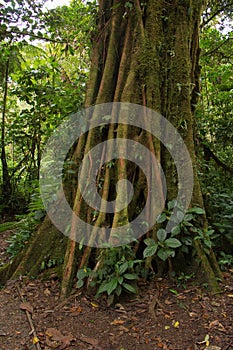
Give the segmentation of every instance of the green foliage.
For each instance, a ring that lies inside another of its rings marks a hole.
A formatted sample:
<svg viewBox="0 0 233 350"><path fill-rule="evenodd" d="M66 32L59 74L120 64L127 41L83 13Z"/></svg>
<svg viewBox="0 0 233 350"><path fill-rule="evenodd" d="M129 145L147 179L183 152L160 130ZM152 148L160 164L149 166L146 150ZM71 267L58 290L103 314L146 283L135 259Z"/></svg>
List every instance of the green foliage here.
<svg viewBox="0 0 233 350"><path fill-rule="evenodd" d="M163 229L159 229L157 233L157 242L154 240L150 238L149 239L145 239L144 242L147 246L144 251L143 254L144 258L146 258L150 256L154 256L157 250L157 254L160 259L164 261L169 257L174 257L175 255L175 248L177 248L181 246L181 242L177 239L171 237L166 239L167 235L166 231Z"/></svg>
<svg viewBox="0 0 233 350"><path fill-rule="evenodd" d="M123 291L132 293L136 293L137 291L135 284L135 281L138 279L140 271L139 270L141 260L135 259L135 257L131 247L127 245L117 248L113 248L113 247L102 250L99 258L99 262L100 266L96 270L92 270L86 267L78 271L77 276L78 279L77 284L78 288L82 287L86 278L90 278L90 286L98 286L97 295L98 296L103 293L107 293L108 296L120 296Z"/></svg>
<svg viewBox="0 0 233 350"><path fill-rule="evenodd" d="M233 255L231 254L225 254L224 252L220 252L220 255L218 261L220 267L222 271L224 271L233 266Z"/></svg>
<svg viewBox="0 0 233 350"><path fill-rule="evenodd" d="M181 272L179 276L177 278L177 286L179 287L183 287L181 288L186 289L187 285L187 282L191 280L191 279L195 277L195 274L194 273L188 274L183 273L185 272Z"/></svg>
<svg viewBox="0 0 233 350"><path fill-rule="evenodd" d="M53 268L62 264L64 260L63 258L52 258L54 259L43 260L40 267L40 270L43 271L50 268Z"/></svg>
<svg viewBox="0 0 233 350"><path fill-rule="evenodd" d="M6 222L0 223L0 233L5 231L14 229L18 226L18 222L16 221L12 221L14 222Z"/></svg>
<svg viewBox="0 0 233 350"><path fill-rule="evenodd" d="M233 251L233 230L232 226L233 212L233 180L232 176L233 152L233 135L232 131L233 119L233 101L232 97L233 91L232 52L232 32L229 27L233 22L229 23L228 28L224 28L224 22L216 24L219 21L225 21L227 17L231 16L232 4L226 2L227 6L222 3L214 2L213 7L220 8L221 17L216 18L205 26L201 35L201 64L202 68L201 75L201 97L196 112L197 127L199 142L199 178L201 179L207 215L209 223L216 232L207 231L199 234L199 238L205 242L205 247L208 251L210 245L215 251L221 267L222 253L228 255L232 255Z"/></svg>
<svg viewBox="0 0 233 350"><path fill-rule="evenodd" d="M194 239L196 240L200 240L202 242L203 248L208 255L212 247L213 235L215 231L212 229L208 229L204 230L197 228L193 228L193 232L196 232L197 234Z"/></svg>
<svg viewBox="0 0 233 350"><path fill-rule="evenodd" d="M229 244L233 247L233 228L232 224L233 218L233 192L224 190L224 192L215 192L214 188L209 186L207 189L209 190L208 195L206 199L209 220L211 224L215 230L217 235L215 239L214 244L218 249L222 249L223 245L222 244L224 239Z"/></svg>
<svg viewBox="0 0 233 350"><path fill-rule="evenodd" d="M231 188L227 188L221 189L221 192L215 192L218 187L212 186L207 186L206 189L207 193L205 198L207 211L209 222L213 228L215 232L212 233L211 240L212 246L215 252L220 266L222 270L226 269L228 267L232 266L233 258L233 229L232 225L233 215L233 191L231 191Z"/></svg>
<svg viewBox="0 0 233 350"><path fill-rule="evenodd" d="M77 278L78 280L76 285L78 289L79 288L83 287L86 277L87 279L91 274L92 270L89 268L85 267L83 268L78 270L77 274Z"/></svg>
<svg viewBox="0 0 233 350"><path fill-rule="evenodd" d="M19 251L21 251L28 242L34 229L35 229L36 223L34 219L30 217L25 217L18 222L17 228L15 233L8 239L9 245L7 248L7 252L9 253L11 258L13 258L17 255Z"/></svg>
<svg viewBox="0 0 233 350"><path fill-rule="evenodd" d="M42 37L41 31L44 27L42 20L41 22L43 11L42 13L42 8L46 0L17 0L11 1L3 0L0 5L1 11L0 36L0 40L10 41L21 40L28 36L33 37Z"/></svg>
<svg viewBox="0 0 233 350"><path fill-rule="evenodd" d="M30 202L29 207L29 213L26 215L16 217L20 220L14 223L9 223L14 225L15 233L9 238L8 242L10 243L7 249L7 251L13 259L17 255L19 251L21 251L28 242L32 234L35 230L37 226L44 217L45 215L45 211L39 193L39 189L34 189L34 193L32 193Z"/></svg>
<svg viewBox="0 0 233 350"><path fill-rule="evenodd" d="M2 139L1 147L5 147L7 165L12 192L5 202L4 193L0 195L3 200L3 204L0 208L2 213L8 211L10 207L15 212L11 198L21 198L23 203L29 200L32 183L38 179L41 157L45 144L53 131L69 114L77 112L83 105L84 100L85 88L89 70L89 59L91 43L91 36L95 28L95 22L96 6L95 2L85 4L81 1L73 1L71 6L65 6L43 13L42 8L44 1L37 1L17 0L13 2L4 1L5 5L1 7L0 42L0 65L1 99L7 91L5 118L3 122L4 131ZM7 66L9 68L7 88L4 83ZM43 38L47 41L29 43L35 39ZM0 173L1 179L3 174L0 166Z"/></svg>
<svg viewBox="0 0 233 350"><path fill-rule="evenodd" d="M176 249L179 248L185 253L188 253L189 251L188 247L192 246L193 242L194 232L199 234L195 239L204 239L203 234L205 238L204 244L205 242L207 247L210 242L207 238L210 239L210 231L209 236L200 229L195 226L195 222L198 216L205 213L203 209L198 207L194 207L189 209L188 209L184 216L183 221L178 224L170 233L168 238L165 229L161 228L157 231L157 235L156 240L149 238L145 239L144 242L147 246L144 250L143 254L144 258L145 258L157 255L161 260L166 261L169 257L174 258L176 253ZM175 205L175 201L169 201L167 208L158 218L158 223L165 225L170 220L171 212ZM177 218L182 215L183 218L182 208L177 213Z"/></svg>
<svg viewBox="0 0 233 350"><path fill-rule="evenodd" d="M28 207L29 207L29 212L28 216L30 216L34 219L36 220L40 220L43 219L46 213L46 211L45 211L38 187L34 187L33 191L31 195L31 200Z"/></svg>

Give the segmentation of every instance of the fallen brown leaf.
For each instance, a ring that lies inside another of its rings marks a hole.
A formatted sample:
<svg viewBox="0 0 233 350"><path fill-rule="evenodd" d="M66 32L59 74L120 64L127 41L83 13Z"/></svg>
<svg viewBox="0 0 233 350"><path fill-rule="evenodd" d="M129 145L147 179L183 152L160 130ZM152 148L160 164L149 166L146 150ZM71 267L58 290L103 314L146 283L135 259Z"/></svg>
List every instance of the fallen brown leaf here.
<svg viewBox="0 0 233 350"><path fill-rule="evenodd" d="M83 342L87 343L93 346L97 346L99 342L97 339L86 337L79 337L77 338Z"/></svg>
<svg viewBox="0 0 233 350"><path fill-rule="evenodd" d="M31 314L33 313L33 307L28 303L21 303L20 306L21 311L22 310L26 310L27 311Z"/></svg>
<svg viewBox="0 0 233 350"><path fill-rule="evenodd" d="M225 332L223 331L227 331L226 330L222 324L217 320L215 320L209 323L209 328L217 327L219 330Z"/></svg>
<svg viewBox="0 0 233 350"><path fill-rule="evenodd" d="M78 307L74 307L70 309L71 315L71 316L76 317L74 316L79 316L80 313L82 313L82 309L79 305Z"/></svg>
<svg viewBox="0 0 233 350"><path fill-rule="evenodd" d="M158 342L157 345L159 348L163 348L164 346L164 344L160 342Z"/></svg>
<svg viewBox="0 0 233 350"><path fill-rule="evenodd" d="M49 289L47 287L44 291L44 294L47 296L49 296L51 293Z"/></svg>
<svg viewBox="0 0 233 350"><path fill-rule="evenodd" d="M59 348L59 350L62 350L66 348L70 345L71 341L75 340L75 339L71 333L68 334L64 336L60 331L54 328L48 328L46 331L46 341L47 345L53 348Z"/></svg>
<svg viewBox="0 0 233 350"><path fill-rule="evenodd" d="M120 325L125 323L127 321L124 320L116 319L110 323L112 324L110 325Z"/></svg>
<svg viewBox="0 0 233 350"><path fill-rule="evenodd" d="M0 330L0 336L7 336L7 333L1 332Z"/></svg>
<svg viewBox="0 0 233 350"><path fill-rule="evenodd" d="M129 329L122 325L119 325L119 329L125 332L129 332Z"/></svg>

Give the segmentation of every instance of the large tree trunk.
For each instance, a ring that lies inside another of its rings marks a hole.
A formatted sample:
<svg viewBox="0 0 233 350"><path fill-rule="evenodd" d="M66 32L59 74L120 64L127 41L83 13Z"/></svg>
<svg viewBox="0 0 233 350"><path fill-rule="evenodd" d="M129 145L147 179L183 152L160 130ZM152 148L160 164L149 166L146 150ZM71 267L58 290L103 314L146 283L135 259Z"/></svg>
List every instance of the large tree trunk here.
<svg viewBox="0 0 233 350"><path fill-rule="evenodd" d="M193 119L194 103L197 97L198 84L199 24L203 4L203 0L174 0L170 1L154 0L148 0L142 3L138 0L133 2L100 0L99 5L99 11L97 33L92 55L92 63L89 82L86 94L85 107L110 102L128 102L142 105L157 111L170 121L183 137L193 162L194 174L194 187L192 200L190 205L203 207L202 194L197 174L194 141ZM106 224L114 228L127 223L134 217L136 208L141 208L145 199L148 194L143 180L140 174L135 175L137 167L129 167L126 159L120 158L116 163L116 174L107 166L102 172L103 182L101 195L104 200L112 200L112 180L121 180L130 177L135 188L134 205L110 216L105 213L103 207L94 220L92 210L86 206L80 193L73 184L72 190L67 184L67 190L71 195L70 201L76 214L82 216L90 224L94 222L93 228ZM120 138L129 138L143 142L161 163L166 177L168 196L168 200L175 198L178 193L175 164L171 160L171 156L158 141L147 132L143 132L127 125L118 124L117 128L113 124L108 127L107 139ZM63 274L61 286L61 293L62 297L66 296L72 286L74 274L78 267L87 266L93 251L91 243L83 249L82 255L78 255L77 242L71 239L67 244L63 268ZM199 241L195 241L196 252L202 264L206 279L214 290L218 289L216 277L221 275L212 251L207 257ZM88 152L96 142L103 141L101 133L93 129L86 134L81 136L72 157L77 164L82 158L83 154ZM146 235L156 237L157 224ZM17 270L26 274L31 268L21 269L19 264ZM74 236L74 227L71 226L70 238ZM204 228L207 224L204 216L201 221ZM162 202L163 193L161 189L160 194ZM42 235L43 229L37 234ZM153 197L150 203L153 207ZM25 267L25 258L22 266ZM158 181L158 187L162 183Z"/></svg>

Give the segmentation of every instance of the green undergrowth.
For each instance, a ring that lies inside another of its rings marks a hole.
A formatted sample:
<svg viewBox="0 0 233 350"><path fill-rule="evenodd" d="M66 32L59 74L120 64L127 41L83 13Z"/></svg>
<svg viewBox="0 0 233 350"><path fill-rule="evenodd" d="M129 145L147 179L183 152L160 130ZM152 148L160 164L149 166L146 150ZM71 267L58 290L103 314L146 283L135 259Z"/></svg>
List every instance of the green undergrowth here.
<svg viewBox="0 0 233 350"><path fill-rule="evenodd" d="M12 230L17 228L19 224L19 222L17 221L13 221L11 222L6 222L0 223L0 233L4 232L8 230Z"/></svg>

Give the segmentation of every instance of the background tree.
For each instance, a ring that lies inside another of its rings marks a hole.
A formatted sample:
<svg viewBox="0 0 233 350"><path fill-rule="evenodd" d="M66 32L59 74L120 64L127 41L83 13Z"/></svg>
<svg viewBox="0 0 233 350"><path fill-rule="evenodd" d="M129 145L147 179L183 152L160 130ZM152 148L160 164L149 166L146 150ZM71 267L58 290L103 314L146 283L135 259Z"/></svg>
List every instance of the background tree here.
<svg viewBox="0 0 233 350"><path fill-rule="evenodd" d="M42 2L35 8L33 4L29 7L20 5L9 4L8 15L3 10L2 31L8 23L8 27L1 43L1 62L2 98L3 104L1 125L2 129L1 155L2 165L2 215L18 213L24 211L31 194L34 190L38 180L41 154L43 146L51 133L66 115L76 111L83 104L85 85L89 64L89 39L85 26L90 30L90 15L87 9L85 17L81 11L82 7L78 1L72 8L65 7L54 10L48 15L41 10ZM78 25L74 29L74 24L82 18L82 31ZM36 37L42 38L42 42L29 42ZM42 29L47 27L47 33ZM82 46L77 46L82 40Z"/></svg>
<svg viewBox="0 0 233 350"><path fill-rule="evenodd" d="M233 191L232 182L232 121L232 49L232 1L216 3L213 7L208 9L208 16L204 15L200 45L202 50L201 53L201 96L196 113L198 136L197 148L200 165L200 175L208 218L209 222L215 231L212 238L212 242L222 268L229 266L232 262L232 254L233 250L232 241L233 234L231 222L232 220L232 195Z"/></svg>

